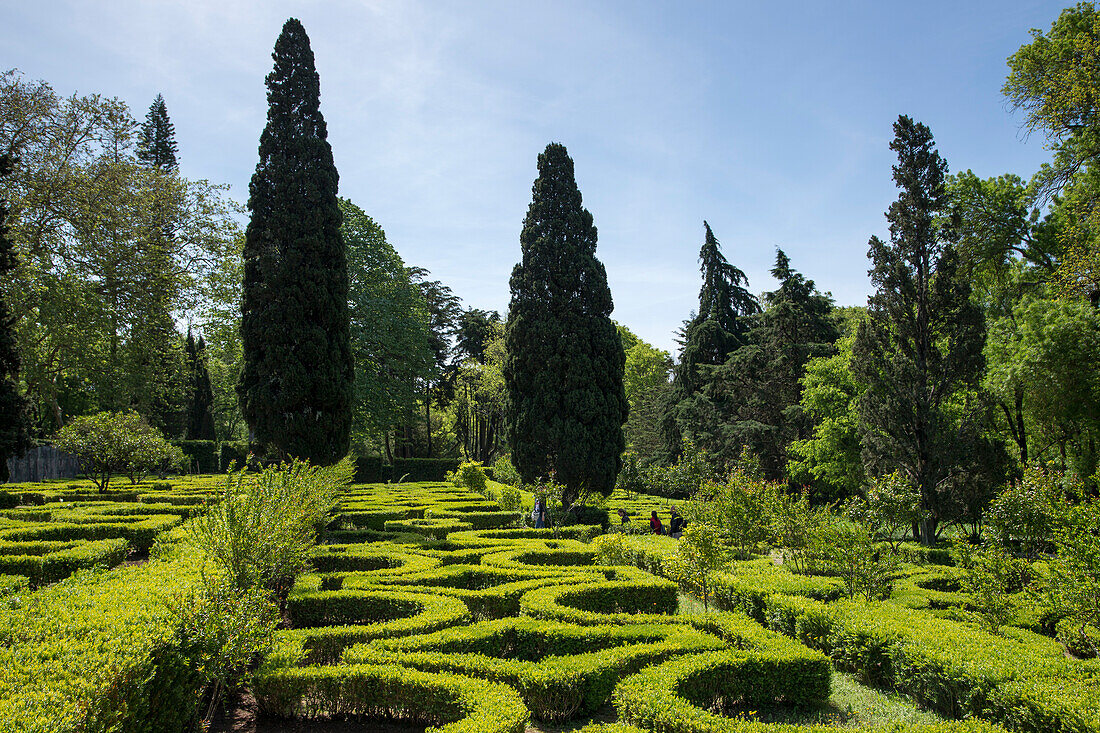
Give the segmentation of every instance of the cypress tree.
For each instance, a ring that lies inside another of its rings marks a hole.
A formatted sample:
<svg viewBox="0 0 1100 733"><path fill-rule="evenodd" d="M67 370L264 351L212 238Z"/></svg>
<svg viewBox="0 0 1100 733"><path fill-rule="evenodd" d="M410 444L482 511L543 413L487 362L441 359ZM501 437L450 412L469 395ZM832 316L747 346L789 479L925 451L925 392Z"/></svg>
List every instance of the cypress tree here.
<svg viewBox="0 0 1100 733"><path fill-rule="evenodd" d="M613 305L604 267L596 257L597 234L592 215L585 209L575 180L573 163L563 145L552 142L538 158L538 175L520 239L522 259L514 268L510 281L511 299L506 331L505 382L508 394L506 425L515 467L526 482L551 474L564 486L563 504L568 507L579 497L591 493L610 494L620 468L625 443L622 428L629 410L623 385L625 354L611 315Z"/></svg>
<svg viewBox="0 0 1100 733"><path fill-rule="evenodd" d="M700 290L698 312L683 326L680 359L674 370L673 383L661 422L666 445L666 458L672 459L679 455L682 436L694 438L698 432L713 421L711 411L707 409L706 397L699 393L709 377L709 368L723 364L735 350L744 345L751 324L750 317L761 311L758 301L747 289L748 281L743 271L728 262L721 252L720 245L708 223L704 221L705 239L699 255L703 283Z"/></svg>
<svg viewBox="0 0 1100 733"><path fill-rule="evenodd" d="M201 336L196 343L189 328L187 336L185 349L187 357L189 388L189 396L186 420L186 438L190 440L216 440L212 412L213 398L212 386L205 358L205 341Z"/></svg>
<svg viewBox="0 0 1100 733"><path fill-rule="evenodd" d="M27 402L18 389L18 374L20 362L13 331L15 320L8 310L6 301L0 291L0 483L6 482L9 474L7 464L9 458L21 456L30 446ZM18 263L13 244L7 235L7 202L0 197L0 279L8 279ZM13 163L9 155L2 155L0 159L0 177L9 175Z"/></svg>
<svg viewBox="0 0 1100 733"><path fill-rule="evenodd" d="M933 543L939 522L948 519L959 498L951 493L972 483L975 471L1003 465L995 446L983 437L981 401L975 391L983 370L984 323L981 310L970 301L970 284L961 274L948 209L949 197L945 187L946 163L935 149L929 128L902 115L894 125L895 138L890 146L899 156L892 175L901 192L885 215L890 225L890 243L871 237L868 256L873 265L869 273L876 290L869 298L867 316L859 325L853 349L852 371L867 387L858 404L864 463L870 475L881 475L899 468L920 492L925 516L920 529L922 543ZM975 456L989 457L975 463Z"/></svg>
<svg viewBox="0 0 1100 733"><path fill-rule="evenodd" d="M177 155L178 149L176 144L174 127L168 115L167 109L162 95L158 94L148 111L144 122L140 127L137 150L137 157L148 165L158 168L166 172L175 171L178 167Z"/></svg>
<svg viewBox="0 0 1100 733"><path fill-rule="evenodd" d="M256 442L272 447L280 456L295 456L323 465L337 461L348 451L353 387L353 374L347 301L348 277L337 196L338 177L319 104L319 80L308 38L298 19L286 21L273 52L274 69L266 78L269 108L266 126L260 138L259 162L250 184L250 221L246 230L241 332L245 359L237 389L244 415Z"/></svg>

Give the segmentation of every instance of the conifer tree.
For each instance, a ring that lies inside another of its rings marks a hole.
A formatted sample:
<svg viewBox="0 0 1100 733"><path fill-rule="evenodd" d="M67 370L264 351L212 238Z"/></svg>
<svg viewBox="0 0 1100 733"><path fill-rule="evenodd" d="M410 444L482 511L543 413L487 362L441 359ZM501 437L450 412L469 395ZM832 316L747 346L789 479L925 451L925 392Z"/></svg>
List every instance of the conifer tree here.
<svg viewBox="0 0 1100 733"><path fill-rule="evenodd" d="M895 137L890 147L899 156L892 175L901 192L885 215L890 225L890 243L873 236L869 242L870 276L876 291L869 297L867 316L858 327L852 358L853 373L868 386L859 401L860 430L864 462L871 476L883 475L899 468L921 495L925 517L920 528L922 543L933 543L939 522L946 520L959 501L952 494L974 480L974 471L1003 465L995 446L983 437L981 402L975 392L983 367L984 324L981 310L970 301L970 283L960 273L950 217L945 216L949 202L945 186L946 163L935 149L929 128L902 115L894 125Z"/></svg>
<svg viewBox="0 0 1100 733"><path fill-rule="evenodd" d="M186 438L190 440L216 440L212 411L213 391L210 376L206 365L205 342L201 335L197 344L189 328L185 346L188 367L189 395L186 422Z"/></svg>
<svg viewBox="0 0 1100 733"><path fill-rule="evenodd" d="M748 446L759 459L767 479L782 479L787 460L787 447L792 440L808 438L813 427L801 408L802 379L806 362L812 358L829 355L839 334L831 318L832 306L830 298L817 292L813 282L791 268L789 257L781 250L777 250L775 264L770 273L780 282L778 290L765 294L765 310L754 319L755 325L747 336L748 344L736 351L726 363L714 369L712 383L708 385L707 396L716 404L720 419L708 427L707 439L697 438L698 445L712 455L728 462L739 455L743 446Z"/></svg>
<svg viewBox="0 0 1100 733"><path fill-rule="evenodd" d="M621 466L621 455L625 446L622 427L629 411L623 384L624 350L610 316L613 306L604 268L595 255L597 234L592 215L585 209L575 180L573 162L562 145L552 142L538 158L538 175L520 239L522 258L511 273L511 299L506 331L505 382L508 394L507 427L514 464L525 482L551 474L564 486L563 504L568 507L579 497L591 493L610 494Z"/></svg>
<svg viewBox="0 0 1100 733"><path fill-rule="evenodd" d="M319 104L319 80L307 34L298 19L286 21L273 52L274 69L266 78L269 108L266 126L261 136L258 165L251 181L249 204L251 218L246 231L241 329L244 360L238 391L244 415L256 442L272 447L280 456L294 456L321 464L332 464L348 451L353 385L347 297L348 277L337 196L338 177Z"/></svg>
<svg viewBox="0 0 1100 733"><path fill-rule="evenodd" d="M170 120L163 96L159 93L151 106L139 131L137 157L147 164L167 172L178 170L177 149L174 126Z"/></svg>
<svg viewBox="0 0 1100 733"><path fill-rule="evenodd" d="M0 483L6 482L8 475L7 459L22 455L30 445L29 439L27 402L19 392L19 381L18 376L20 361L16 347L14 331L15 319L9 312L5 298L0 291ZM7 234L7 202L0 197L0 279L8 279L16 266L16 255L13 244ZM12 161L7 154L0 157L0 179L11 171Z"/></svg>
<svg viewBox="0 0 1100 733"><path fill-rule="evenodd" d="M673 386L662 417L662 430L666 444L666 458L672 459L679 455L682 437L694 438L699 429L712 422L713 414L708 408L706 397L700 393L709 375L708 368L723 364L735 350L744 345L751 323L749 318L761 310L757 299L747 289L748 281L744 272L726 260L708 223L704 220L705 238L699 257L703 281L700 291L698 312L685 323L682 334L680 359L674 371Z"/></svg>

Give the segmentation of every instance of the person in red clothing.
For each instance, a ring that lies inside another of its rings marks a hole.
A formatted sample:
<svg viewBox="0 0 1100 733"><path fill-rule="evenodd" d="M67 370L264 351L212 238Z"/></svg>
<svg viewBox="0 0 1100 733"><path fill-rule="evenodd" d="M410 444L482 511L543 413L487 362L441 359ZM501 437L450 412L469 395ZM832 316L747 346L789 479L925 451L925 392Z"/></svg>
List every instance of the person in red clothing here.
<svg viewBox="0 0 1100 733"><path fill-rule="evenodd" d="M664 533L663 525L657 515L656 510L651 512L650 526L654 534L663 535Z"/></svg>

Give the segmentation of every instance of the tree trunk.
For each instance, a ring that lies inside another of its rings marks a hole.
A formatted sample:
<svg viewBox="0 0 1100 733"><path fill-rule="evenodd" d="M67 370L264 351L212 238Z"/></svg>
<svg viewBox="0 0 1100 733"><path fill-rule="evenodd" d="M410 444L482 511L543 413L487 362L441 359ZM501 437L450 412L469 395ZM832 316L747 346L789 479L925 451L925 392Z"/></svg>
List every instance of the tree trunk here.
<svg viewBox="0 0 1100 733"><path fill-rule="evenodd" d="M920 541L923 547L932 547L935 541L936 529L938 523L935 518L929 516L921 519L920 533L921 533Z"/></svg>

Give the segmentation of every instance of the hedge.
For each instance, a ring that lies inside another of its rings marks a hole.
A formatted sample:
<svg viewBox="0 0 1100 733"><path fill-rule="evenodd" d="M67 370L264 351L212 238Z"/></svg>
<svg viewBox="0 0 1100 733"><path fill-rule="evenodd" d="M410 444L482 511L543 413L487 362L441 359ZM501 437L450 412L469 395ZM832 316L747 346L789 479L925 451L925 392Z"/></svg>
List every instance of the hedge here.
<svg viewBox="0 0 1100 733"><path fill-rule="evenodd" d="M20 604L6 609L0 603L0 715L5 731L24 733L95 733L118 730L153 733L184 729L197 703L200 680L181 655L175 639L174 617L164 599L166 593L190 591L199 578L195 565L182 561L154 561L142 567L105 571L83 571L51 587L25 596Z"/></svg>
<svg viewBox="0 0 1100 733"><path fill-rule="evenodd" d="M448 671L506 683L517 689L536 718L551 721L566 720L602 707L620 678L670 656L725 647L723 641L685 626L607 626L585 627L528 619L503 619L429 634L354 646L345 652L344 662L400 665L428 671Z"/></svg>
<svg viewBox="0 0 1100 733"><path fill-rule="evenodd" d="M403 574L422 572L434 569L442 565L438 559L420 554L406 552L363 544L331 544L315 546L311 554L311 564L318 572L330 572L355 573L361 576L372 574L390 577Z"/></svg>
<svg viewBox="0 0 1100 733"><path fill-rule="evenodd" d="M449 674L430 673L407 669L368 665L320 666L280 670L256 676L253 687L262 712L285 717L318 718L332 716L356 715L442 724L427 730L439 733L523 733L530 716L518 693L506 685Z"/></svg>
<svg viewBox="0 0 1100 733"><path fill-rule="evenodd" d="M595 576L590 572L577 572L569 574L548 570L524 570L497 568L474 565L447 565L436 570L393 577L366 578L357 574L344 576L344 590L354 589L367 590L384 588L452 596L466 603L472 615L479 620L502 618L520 613L521 598L531 590L557 584L591 583Z"/></svg>
<svg viewBox="0 0 1100 733"><path fill-rule="evenodd" d="M668 619L662 616L676 613L678 608L678 586L670 581L650 577L616 581L592 582L582 584L556 585L533 590L525 594L520 601L520 614L537 618L557 620L583 625L594 625L612 623L667 623Z"/></svg>
<svg viewBox="0 0 1100 733"><path fill-rule="evenodd" d="M278 632L274 649L264 663L265 670L297 665L335 663L347 646L376 639L426 633L457 624L467 624L472 620L466 605L457 598L399 591L384 591L342 593L318 592L300 594L290 600L290 612L296 625L311 628L296 628ZM337 614L339 622L354 618L355 623L321 626L318 622Z"/></svg>
<svg viewBox="0 0 1100 733"><path fill-rule="evenodd" d="M189 467L193 473L206 474L219 473L222 469L220 463L220 458L217 442L208 440L181 440L173 443L180 448L188 462Z"/></svg>
<svg viewBox="0 0 1100 733"><path fill-rule="evenodd" d="M901 690L936 711L950 717L979 717L1003 723L1018 731L1094 732L1100 729L1096 711L1100 708L1100 692L1093 681L1096 672L1086 664L1067 659L1058 642L1020 629L1004 628L1002 637L986 633L977 627L888 603L870 604L857 601L841 601L826 605L808 598L770 596L767 612L769 625L831 655L838 667L851 670L869 682Z"/></svg>
<svg viewBox="0 0 1100 733"><path fill-rule="evenodd" d="M386 521L384 525L385 531L399 533L418 533L428 538L442 540L454 532L472 530L473 525L458 518L440 518L397 520Z"/></svg>
<svg viewBox="0 0 1100 733"><path fill-rule="evenodd" d="M381 458L373 456L361 456L356 459L356 470L354 479L356 483L419 482L443 482L448 472L454 472L460 463L461 459L439 459L417 458L407 459L395 458L392 464L385 464Z"/></svg>

